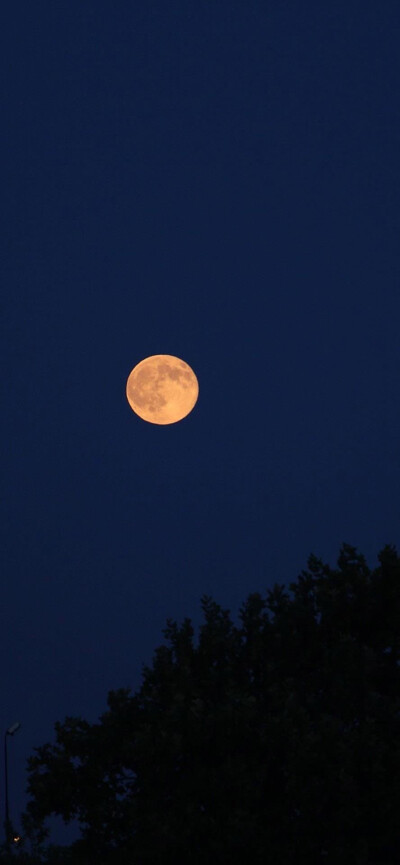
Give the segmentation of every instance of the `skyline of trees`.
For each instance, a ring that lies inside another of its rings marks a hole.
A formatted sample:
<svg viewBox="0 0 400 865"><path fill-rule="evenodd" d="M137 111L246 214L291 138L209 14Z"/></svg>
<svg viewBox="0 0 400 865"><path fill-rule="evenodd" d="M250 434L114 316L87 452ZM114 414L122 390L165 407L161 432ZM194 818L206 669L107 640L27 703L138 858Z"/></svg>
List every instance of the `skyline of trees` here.
<svg viewBox="0 0 400 865"><path fill-rule="evenodd" d="M259 593L250 593L240 609L240 626L233 625L229 613L206 594L200 599L204 617L196 645L191 620L186 617L180 627L170 618L162 632L166 642L155 650L151 667L143 664L142 685L133 696L128 688L109 692L106 710L95 725L73 716L55 724L55 742L38 747L28 761L28 787L30 799L23 817L24 841L13 857L27 863L95 865L156 865L170 861L200 863L208 854L216 865L238 858L257 864L268 860L291 865L302 859L358 865L391 865L399 860L400 833L400 559L394 546L386 545L378 556L379 566L372 571L356 548L343 542L334 570L311 553L305 570L288 587L276 583L263 599ZM82 837L68 848L50 846L45 820L52 814L79 821Z"/></svg>

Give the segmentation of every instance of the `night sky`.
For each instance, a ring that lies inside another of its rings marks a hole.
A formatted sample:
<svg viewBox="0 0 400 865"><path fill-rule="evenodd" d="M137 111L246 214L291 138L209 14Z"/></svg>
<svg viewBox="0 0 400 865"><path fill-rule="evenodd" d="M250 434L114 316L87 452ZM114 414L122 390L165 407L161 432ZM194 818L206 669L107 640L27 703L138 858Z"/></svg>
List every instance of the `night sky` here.
<svg viewBox="0 0 400 865"><path fill-rule="evenodd" d="M97 722L110 689L141 687L143 664L150 664L168 618L202 624L201 595L209 594L239 622L237 611L250 593L295 580L312 552L334 567L343 541L356 546L372 569L384 544L400 545L399 386L400 240L400 10L398 0L322 3L318 0L169 0L33 2L14 0L3 13L1 57L2 104L1 351L1 537L3 586L1 610L1 734L17 719L22 729L8 742L10 815L15 825L26 802L26 760L35 747L54 739L54 722L72 714ZM157 426L137 418L127 403L124 386L131 369L146 356L163 353L179 356L195 370L200 394L193 412L176 424ZM4 804L1 761L1 828Z"/></svg>

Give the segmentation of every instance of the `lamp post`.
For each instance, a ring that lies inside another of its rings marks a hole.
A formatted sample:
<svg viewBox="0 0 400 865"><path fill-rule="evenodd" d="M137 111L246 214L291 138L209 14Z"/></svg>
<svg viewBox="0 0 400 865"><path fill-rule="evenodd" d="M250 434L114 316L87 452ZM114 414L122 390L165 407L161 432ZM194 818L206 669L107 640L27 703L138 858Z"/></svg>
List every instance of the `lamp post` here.
<svg viewBox="0 0 400 865"><path fill-rule="evenodd" d="M10 847L11 827L9 817L8 788L8 772L7 749L7 736L14 735L21 726L20 722L17 721L6 730L4 737L4 753L5 775L5 818L4 825L5 831L6 849L8 852Z"/></svg>

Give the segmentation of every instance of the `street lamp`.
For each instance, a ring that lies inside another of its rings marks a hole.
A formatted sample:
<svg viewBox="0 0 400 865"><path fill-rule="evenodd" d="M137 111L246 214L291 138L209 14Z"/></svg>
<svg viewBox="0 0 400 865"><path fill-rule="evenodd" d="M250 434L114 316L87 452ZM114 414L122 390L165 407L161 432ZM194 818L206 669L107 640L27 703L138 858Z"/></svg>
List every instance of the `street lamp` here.
<svg viewBox="0 0 400 865"><path fill-rule="evenodd" d="M20 722L17 721L6 730L4 737L4 753L5 775L5 819L4 823L6 842L6 848L9 852L9 848L11 836L11 826L9 818L8 788L8 772L7 749L7 736L11 736L15 734L21 726Z"/></svg>

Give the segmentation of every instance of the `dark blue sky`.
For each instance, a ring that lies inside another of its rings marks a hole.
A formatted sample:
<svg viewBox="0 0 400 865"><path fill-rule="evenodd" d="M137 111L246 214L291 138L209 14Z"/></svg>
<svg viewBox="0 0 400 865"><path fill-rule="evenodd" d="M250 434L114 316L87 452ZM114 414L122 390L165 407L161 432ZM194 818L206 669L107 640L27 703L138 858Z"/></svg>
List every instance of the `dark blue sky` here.
<svg viewBox="0 0 400 865"><path fill-rule="evenodd" d="M3 596L1 608L2 731L18 718L23 727L9 743L11 817L16 821L25 801L25 762L34 747L53 739L53 722L75 714L94 722L105 709L108 690L120 687L140 688L143 662L149 665L168 617L202 623L200 599L205 592L236 616L248 594L296 579L312 551L334 567L342 541L356 545L372 568L384 543L399 545L400 187L399 49L400 11L398 2L244 0L100 2L96 0L39 3L15 0L3 14L1 58L2 103L1 406ZM140 359L156 353L176 354L192 366L199 380L199 399L192 413L180 423L160 427L141 421L129 408L125 395L126 376Z"/></svg>

